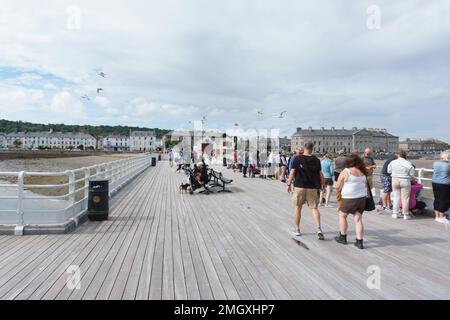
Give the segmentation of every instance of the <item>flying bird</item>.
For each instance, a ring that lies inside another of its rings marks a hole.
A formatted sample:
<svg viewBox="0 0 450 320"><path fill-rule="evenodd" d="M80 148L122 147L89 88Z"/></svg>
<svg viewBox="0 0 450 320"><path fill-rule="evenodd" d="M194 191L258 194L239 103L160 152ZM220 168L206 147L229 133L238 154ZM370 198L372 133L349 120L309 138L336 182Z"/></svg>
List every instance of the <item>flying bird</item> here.
<svg viewBox="0 0 450 320"><path fill-rule="evenodd" d="M103 88L98 88L97 90L97 94L100 94L101 91L105 91L104 90Z"/></svg>
<svg viewBox="0 0 450 320"><path fill-rule="evenodd" d="M83 94L85 95L81 96L81 98L86 100L90 100L89 96L87 94Z"/></svg>
<svg viewBox="0 0 450 320"><path fill-rule="evenodd" d="M104 78L106 78L106 74L104 72L100 72L98 75Z"/></svg>
<svg viewBox="0 0 450 320"><path fill-rule="evenodd" d="M274 115L274 118L280 118L280 119L284 118L287 113L287 111L284 111L282 112L278 115Z"/></svg>
<svg viewBox="0 0 450 320"><path fill-rule="evenodd" d="M260 110L257 110L257 114L258 116L262 116L263 114L264 113Z"/></svg>

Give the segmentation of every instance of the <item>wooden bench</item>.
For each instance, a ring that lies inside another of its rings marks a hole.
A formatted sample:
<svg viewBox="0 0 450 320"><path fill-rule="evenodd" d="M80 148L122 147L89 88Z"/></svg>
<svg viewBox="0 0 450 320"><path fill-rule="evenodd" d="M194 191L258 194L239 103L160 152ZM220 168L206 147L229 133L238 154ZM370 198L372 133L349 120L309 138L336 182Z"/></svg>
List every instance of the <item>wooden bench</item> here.
<svg viewBox="0 0 450 320"><path fill-rule="evenodd" d="M233 180L225 178L221 172L216 171L212 169L211 168L209 173L210 177L210 181L213 181L213 186L222 188L219 192L231 192L231 190L227 190L226 187L226 185L230 184L234 181Z"/></svg>

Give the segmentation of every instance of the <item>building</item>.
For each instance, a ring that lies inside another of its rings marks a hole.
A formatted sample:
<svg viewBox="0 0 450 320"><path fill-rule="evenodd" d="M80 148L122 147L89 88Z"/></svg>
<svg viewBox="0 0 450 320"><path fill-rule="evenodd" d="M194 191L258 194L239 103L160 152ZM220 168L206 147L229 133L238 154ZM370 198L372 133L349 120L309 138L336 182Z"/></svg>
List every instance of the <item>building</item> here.
<svg viewBox="0 0 450 320"><path fill-rule="evenodd" d="M110 136L103 137L102 140L102 149L106 151L111 151L118 152L129 151L130 149L130 137L126 136L112 135L108 135Z"/></svg>
<svg viewBox="0 0 450 320"><path fill-rule="evenodd" d="M50 132L34 132L24 133L26 132L11 133L6 135L7 148L37 149L39 148L60 149L78 149L81 147L84 149L95 149L96 145L96 141L94 137L85 133L65 133L49 131Z"/></svg>
<svg viewBox="0 0 450 320"><path fill-rule="evenodd" d="M283 138L279 138L279 146L280 150L287 152L291 152L291 150L292 140L286 136Z"/></svg>
<svg viewBox="0 0 450 320"><path fill-rule="evenodd" d="M314 153L321 153L326 151L335 152L342 150L346 153L355 151L362 152L367 148L371 148L375 152L379 152L392 153L398 150L399 144L399 137L388 133L386 129L360 128L344 129L346 128L337 129L334 127L327 129L323 127L320 129L314 129L310 127L307 129L297 128L297 132L292 135L292 150L302 147L308 142L314 143Z"/></svg>
<svg viewBox="0 0 450 320"><path fill-rule="evenodd" d="M154 131L131 131L130 134L129 143L130 151L139 152L148 152L156 150L157 146L156 144L157 142L156 135Z"/></svg>
<svg viewBox="0 0 450 320"><path fill-rule="evenodd" d="M6 148L7 145L6 134L2 133L0 133L0 149L5 148Z"/></svg>
<svg viewBox="0 0 450 320"><path fill-rule="evenodd" d="M434 153L443 151L449 149L449 144L440 140L431 138L423 140L421 139L411 139L409 138L399 143L399 148L411 152L415 152Z"/></svg>

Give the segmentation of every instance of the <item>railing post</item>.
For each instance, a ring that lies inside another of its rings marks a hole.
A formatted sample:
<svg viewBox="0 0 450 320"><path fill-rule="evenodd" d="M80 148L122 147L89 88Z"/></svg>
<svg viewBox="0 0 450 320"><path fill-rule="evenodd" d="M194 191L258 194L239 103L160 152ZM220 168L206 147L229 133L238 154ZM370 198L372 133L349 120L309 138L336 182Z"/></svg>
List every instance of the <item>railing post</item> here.
<svg viewBox="0 0 450 320"><path fill-rule="evenodd" d="M18 174L18 200L17 207L18 221L16 226L14 230L14 235L18 236L22 236L24 233L24 227L25 223L24 218L23 204L24 184L24 178L25 172L23 171Z"/></svg>
<svg viewBox="0 0 450 320"><path fill-rule="evenodd" d="M104 178L105 180L109 180L108 176L110 167L110 164L108 163L106 163L105 167Z"/></svg>
<svg viewBox="0 0 450 320"><path fill-rule="evenodd" d="M418 177L418 183L421 184L422 184L422 180L424 176L424 170L422 167L420 170L419 168Z"/></svg>
<svg viewBox="0 0 450 320"><path fill-rule="evenodd" d="M100 165L96 165L95 168L96 173L95 178L96 180L99 179L100 174L101 172Z"/></svg>
<svg viewBox="0 0 450 320"><path fill-rule="evenodd" d="M89 183L91 172L90 172L91 170L87 168L84 169L85 181L84 197L87 201L87 199L89 195Z"/></svg>
<svg viewBox="0 0 450 320"><path fill-rule="evenodd" d="M73 206L75 203L75 194L76 186L75 179L75 175L73 171L66 171L66 175L68 176L69 182L69 195L68 200L70 205Z"/></svg>

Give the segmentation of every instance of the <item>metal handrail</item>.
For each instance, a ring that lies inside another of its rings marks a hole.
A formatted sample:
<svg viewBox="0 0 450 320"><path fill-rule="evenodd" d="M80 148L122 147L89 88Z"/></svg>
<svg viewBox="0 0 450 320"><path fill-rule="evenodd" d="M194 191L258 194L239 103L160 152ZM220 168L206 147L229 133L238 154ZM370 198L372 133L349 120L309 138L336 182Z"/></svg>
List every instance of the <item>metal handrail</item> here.
<svg viewBox="0 0 450 320"><path fill-rule="evenodd" d="M145 155L137 157L122 159L63 172L0 172L0 177L10 177L17 179L17 183L7 184L1 184L0 186L17 190L15 195L0 196L0 200L5 199L17 201L17 205L15 210L10 210L0 209L0 213L13 212L17 212L17 222L15 226L15 234L19 235L23 235L24 228L27 224L25 216L29 213L67 213L73 218L86 211L87 205L89 181L97 179L102 179L109 180L110 184L110 197L114 194L122 187L146 169L151 166L151 161L152 155ZM48 209L44 210L32 209L26 209L24 206L24 200L47 200L66 201L67 205L60 209ZM26 177L63 177L69 182L63 182L55 184L37 185L25 184ZM30 189L48 189L52 190L59 189L66 190L64 194L52 195L38 195L25 193Z"/></svg>
<svg viewBox="0 0 450 320"><path fill-rule="evenodd" d="M434 173L434 171L433 169L421 168L416 168L415 171L418 174L414 177L416 177L418 182L422 185L424 181L432 181L432 178L428 178L423 175L426 173ZM424 189L432 190L432 187L430 186L425 186L424 184ZM380 176L380 173L374 172L374 175ZM379 169L382 169L382 166L378 166L375 168Z"/></svg>

